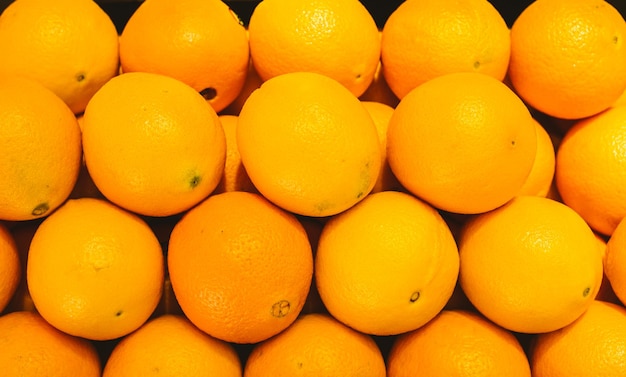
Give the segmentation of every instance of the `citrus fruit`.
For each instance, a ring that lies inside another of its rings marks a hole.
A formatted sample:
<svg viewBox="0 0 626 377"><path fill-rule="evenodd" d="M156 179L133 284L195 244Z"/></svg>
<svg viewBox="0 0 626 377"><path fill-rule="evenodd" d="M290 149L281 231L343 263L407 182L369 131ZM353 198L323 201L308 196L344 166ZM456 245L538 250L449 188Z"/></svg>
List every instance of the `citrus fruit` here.
<svg viewBox="0 0 626 377"><path fill-rule="evenodd" d="M315 280L321 299L330 313L340 321L361 332L377 335L393 335L416 329L432 319L445 305L454 290L459 270L459 261L456 244L448 226L436 210L426 203L408 194L394 191L385 191L368 195L365 199L348 210L329 219L321 233L315 259Z"/></svg>
<svg viewBox="0 0 626 377"><path fill-rule="evenodd" d="M507 71L510 52L510 41L509 30L504 19L495 7L488 0L422 0L402 2L388 17L382 30L381 57L384 76L391 90L401 99L414 88L431 79L445 74L459 72L476 72L486 74L502 81Z"/></svg>
<svg viewBox="0 0 626 377"><path fill-rule="evenodd" d="M16 242L13 236L6 225L0 224L0 314L5 309L16 291L21 280L21 265Z"/></svg>
<svg viewBox="0 0 626 377"><path fill-rule="evenodd" d="M387 160L398 181L409 191L439 209L450 212L468 214L486 212L502 205L518 193L530 173L536 154L537 137L533 120L527 107L505 84L490 76L480 73L460 72L436 77L414 89L401 100L389 122L387 137Z"/></svg>
<svg viewBox="0 0 626 377"><path fill-rule="evenodd" d="M82 157L80 130L74 115L64 102L54 93L37 82L30 79L0 75L0 149L4 155L0 162L0 219L18 221L35 219L48 215L65 201L70 194L77 180Z"/></svg>
<svg viewBox="0 0 626 377"><path fill-rule="evenodd" d="M10 377L42 376L59 377L69 376L100 377L101 366L98 354L93 344L84 339L67 334L52 326L37 313L22 311L18 311L0 316L0 364L3 376Z"/></svg>
<svg viewBox="0 0 626 377"><path fill-rule="evenodd" d="M37 311L53 326L69 334L95 340L108 340L121 337L139 328L149 317L159 302L163 285L164 263L161 247L154 233L141 218L104 200L88 198L70 200L43 221L36 231L30 244L26 274L28 287Z"/></svg>
<svg viewBox="0 0 626 377"><path fill-rule="evenodd" d="M250 18L248 27L251 59L260 77L264 80L286 73L305 71L323 74L338 81L357 97L363 94L372 81L380 58L380 39L377 25L366 7L359 0L303 0L299 1L283 0L264 0L256 6Z"/></svg>
<svg viewBox="0 0 626 377"><path fill-rule="evenodd" d="M551 138L547 130L537 120L533 119L535 126L537 141L536 153L531 170L524 183L520 189L517 195L533 195L546 197L552 187L555 173L555 148Z"/></svg>
<svg viewBox="0 0 626 377"><path fill-rule="evenodd" d="M313 266L312 253L305 229L294 215L277 207L260 195L241 191L232 191L211 196L185 214L173 229L168 246L168 268L173 289L184 314L198 327L213 337L235 343L255 343L271 337L288 327L296 318L302 309L311 283Z"/></svg>
<svg viewBox="0 0 626 377"><path fill-rule="evenodd" d="M183 82L164 75L141 72L121 74L107 82L94 96L85 110L82 140L85 160L89 173L97 187L107 199L124 208L142 215L153 216L168 216L185 211L209 195L218 184L223 172L226 150L224 133L216 113L197 92Z"/></svg>
<svg viewBox="0 0 626 377"><path fill-rule="evenodd" d="M544 0L531 2L516 19L511 28L511 51L509 71L510 80L516 92L531 106L544 113L558 118L575 119L591 116L611 106L620 96L626 88L626 23L618 11L609 3L603 0Z"/></svg>
<svg viewBox="0 0 626 377"><path fill-rule="evenodd" d="M387 377L414 376L439 376L480 377L488 376L531 377L528 360L521 345L513 333L496 325L479 314L471 311L461 310L444 310L421 328L401 335L395 340L388 356Z"/></svg>
<svg viewBox="0 0 626 377"><path fill-rule="evenodd" d="M561 141L557 151L555 180L558 191L564 203L578 212L593 229L605 235L611 235L619 222L626 214L626 194L622 189L626 179L626 152L622 145L626 132L626 107L616 107L575 123L567 132Z"/></svg>
<svg viewBox="0 0 626 377"><path fill-rule="evenodd" d="M571 324L559 330L538 335L535 339L530 356L533 377L597 376L616 377L626 375L626 365L623 361L623 356L626 351L626 310L623 306L595 300L581 317Z"/></svg>
<svg viewBox="0 0 626 377"><path fill-rule="evenodd" d="M149 321L133 333L126 336L115 346L107 360L103 373L103 377L143 376L149 375L172 376L184 376L217 375L227 377L241 376L242 367L237 354L232 345L211 337L197 328L183 316L169 315L163 315Z"/></svg>
<svg viewBox="0 0 626 377"><path fill-rule="evenodd" d="M385 366L382 354L376 343L370 336L358 332L346 326L327 314L312 313L299 317L289 328L272 338L255 345L247 359L244 371L244 377L277 376L344 376L381 377L385 376Z"/></svg>
<svg viewBox="0 0 626 377"><path fill-rule="evenodd" d="M376 127L369 113L358 99L337 81L321 74L309 72L296 72L280 75L268 80L258 89L251 94L240 112L237 127L237 142L242 162L252 182L261 194L277 205L287 210L301 215L322 217L339 213L360 201L371 191L379 175L381 163L381 150Z"/></svg>
<svg viewBox="0 0 626 377"><path fill-rule="evenodd" d="M217 112L221 111L237 97L245 82L249 61L249 50L247 33L238 17L222 0L187 0L172 2L168 0L149 0L143 2L132 14L125 25L120 37L120 61L123 72L151 72L170 76L184 82L202 94Z"/></svg>
<svg viewBox="0 0 626 377"><path fill-rule="evenodd" d="M219 119L225 135L226 149L226 154L223 174L219 183L213 192L215 194L230 191L242 191L255 192L257 191L250 179L241 161L241 157L238 148L236 136L238 119L238 115L219 115Z"/></svg>
<svg viewBox="0 0 626 377"><path fill-rule="evenodd" d="M560 202L537 196L518 196L503 206L490 212L478 215L466 223L459 241L461 287L473 305L490 320L509 330L522 333L539 333L557 330L571 323L588 308L596 296L602 280L602 257L592 230L576 212Z"/></svg>
<svg viewBox="0 0 626 377"><path fill-rule="evenodd" d="M385 103L374 101L368 101L360 100L372 118L376 127L381 147L381 170L371 193L390 190L395 190L399 191L403 189L401 185L393 174L393 173L387 161L387 133L389 122L394 112L394 108Z"/></svg>
<svg viewBox="0 0 626 377"><path fill-rule="evenodd" d="M626 302L626 224L626 220L622 219L619 223L615 230L608 240L606 244L604 264L604 271L607 278L613 291L622 303Z"/></svg>
<svg viewBox="0 0 626 377"><path fill-rule="evenodd" d="M111 18L93 0L64 0L52 2L45 0L22 0L11 2L0 16L0 49L3 57L0 61L0 74L10 74L23 76L36 80L59 96L75 114L82 112L93 94L108 80L118 74L119 59L117 30Z"/></svg>

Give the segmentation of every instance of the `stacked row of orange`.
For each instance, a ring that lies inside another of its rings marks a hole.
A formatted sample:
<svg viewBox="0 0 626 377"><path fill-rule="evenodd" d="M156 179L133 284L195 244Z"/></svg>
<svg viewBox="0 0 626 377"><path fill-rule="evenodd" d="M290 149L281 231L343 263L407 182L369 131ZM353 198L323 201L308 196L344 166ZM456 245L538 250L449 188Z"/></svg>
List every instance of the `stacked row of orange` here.
<svg viewBox="0 0 626 377"><path fill-rule="evenodd" d="M626 376L626 190L626 22L618 10L605 0L538 0L528 5L510 26L488 0L405 0L380 28L366 7L357 0L262 0L245 24L222 0L144 0L119 32L110 16L93 0L15 0L0 15L0 368L3 376L135 376L139 375L304 376Z"/></svg>

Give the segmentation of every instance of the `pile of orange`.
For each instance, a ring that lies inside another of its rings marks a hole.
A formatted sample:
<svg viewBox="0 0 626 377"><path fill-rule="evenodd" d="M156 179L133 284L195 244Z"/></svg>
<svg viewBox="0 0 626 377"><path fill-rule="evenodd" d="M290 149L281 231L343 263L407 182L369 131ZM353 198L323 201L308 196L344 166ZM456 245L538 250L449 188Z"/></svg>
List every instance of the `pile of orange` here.
<svg viewBox="0 0 626 377"><path fill-rule="evenodd" d="M145 0L120 25L94 0L15 0L0 13L0 316L0 368L2 376L135 376L139 375L308 376L626 376L626 139L626 23L620 10L605 0L545 0L530 2L511 20L488 0L408 0L398 3L382 21L359 0L261 0L245 20L221 0Z"/></svg>

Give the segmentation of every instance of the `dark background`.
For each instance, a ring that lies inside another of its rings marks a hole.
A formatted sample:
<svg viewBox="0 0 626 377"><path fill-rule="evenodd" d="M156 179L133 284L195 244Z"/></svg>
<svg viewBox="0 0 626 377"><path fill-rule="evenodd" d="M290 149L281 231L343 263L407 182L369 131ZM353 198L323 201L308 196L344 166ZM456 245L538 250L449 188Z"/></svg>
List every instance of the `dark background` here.
<svg viewBox="0 0 626 377"><path fill-rule="evenodd" d="M128 19L141 2L141 0L95 0L111 17L120 32ZM404 0L360 0L370 11L380 28L383 26L385 21L389 15ZM534 0L489 0L499 11L510 27L514 21L524 8ZM226 3L237 13L244 23L247 23L254 8L261 0L222 0ZM626 15L626 0L607 0L607 2L612 4L622 15ZM0 11L2 11L13 0L0 0Z"/></svg>

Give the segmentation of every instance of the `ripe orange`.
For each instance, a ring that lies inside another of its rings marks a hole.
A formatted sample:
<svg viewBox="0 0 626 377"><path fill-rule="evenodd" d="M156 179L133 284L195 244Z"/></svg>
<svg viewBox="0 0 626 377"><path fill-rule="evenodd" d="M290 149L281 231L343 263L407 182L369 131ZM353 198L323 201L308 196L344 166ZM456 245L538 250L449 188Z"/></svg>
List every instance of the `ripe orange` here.
<svg viewBox="0 0 626 377"><path fill-rule="evenodd" d="M166 216L183 212L207 197L218 184L223 172L226 150L224 133L216 113L197 92L182 82L170 77L152 73L136 72L122 74L110 80L95 94L84 113L83 137L84 157L90 176L103 195L116 204L133 212L149 216Z"/></svg>
<svg viewBox="0 0 626 377"><path fill-rule="evenodd" d="M131 334L123 338L113 349L104 368L102 377L144 376L149 375L172 376L203 376L217 375L227 377L241 376L242 368L239 358L232 345L211 337L197 328L185 317L172 315L163 315L148 322Z"/></svg>
<svg viewBox="0 0 626 377"><path fill-rule="evenodd" d="M434 208L409 194L392 191L386 191L372 194L350 209L329 219L321 232L315 262L315 280L321 299L330 313L340 321L361 332L378 335L393 335L416 329L432 319L445 305L454 290L459 270L459 259L456 244L451 232L444 220Z"/></svg>
<svg viewBox="0 0 626 377"><path fill-rule="evenodd" d="M81 135L75 116L63 101L51 91L35 81L29 79L0 75L0 148L3 156L0 160L0 219L17 221L34 219L48 215L66 200L76 183L81 162Z"/></svg>
<svg viewBox="0 0 626 377"><path fill-rule="evenodd" d="M604 264L604 271L607 278L613 291L622 303L626 302L626 221L624 217L620 222L606 244Z"/></svg>
<svg viewBox="0 0 626 377"><path fill-rule="evenodd" d="M606 235L611 235L619 222L626 214L626 192L622 189L626 183L626 151L623 146L623 141L626 134L626 107L622 106L608 110L584 120L579 121L568 130L557 149L555 182L563 202L578 212L594 230Z"/></svg>
<svg viewBox="0 0 626 377"><path fill-rule="evenodd" d="M150 0L143 2L133 13L125 25L120 38L120 56L121 66L124 72L148 72L166 75L184 82L202 94L218 113L227 106L237 97L245 82L249 63L249 50L247 33L238 17L222 0L183 0L174 2L167 0Z"/></svg>
<svg viewBox="0 0 626 377"><path fill-rule="evenodd" d="M401 99L414 88L431 79L446 74L458 72L476 72L489 75L500 81L504 79L508 66L510 51L510 41L509 30L505 21L496 8L488 0L422 0L402 2L391 14L385 22L382 32L381 58L384 75L392 91Z"/></svg>
<svg viewBox="0 0 626 377"><path fill-rule="evenodd" d="M117 30L111 18L93 0L63 0L51 2L46 0L21 0L11 2L0 16L0 50L3 56L0 60L0 74L11 74L24 76L36 80L57 94L75 114L82 112L90 98L103 84L118 73L119 59Z"/></svg>
<svg viewBox="0 0 626 377"><path fill-rule="evenodd" d="M37 311L52 325L69 334L95 340L109 340L123 336L139 328L149 317L159 302L163 285L164 263L162 251L157 238L145 222L135 215L103 200L88 198L70 200L43 221L35 233L30 245L26 274L29 290Z"/></svg>
<svg viewBox="0 0 626 377"><path fill-rule="evenodd" d="M257 191L250 179L241 161L241 157L238 149L237 140L237 131L238 115L220 115L219 119L225 135L226 151L225 163L221 179L214 191L213 194L231 191L240 191L255 192Z"/></svg>
<svg viewBox="0 0 626 377"><path fill-rule="evenodd" d="M509 71L510 80L517 93L531 106L542 112L558 118L575 119L586 117L596 114L612 105L626 88L626 23L618 11L609 3L603 0L550 0L531 2L517 18L511 29L511 53Z"/></svg>
<svg viewBox="0 0 626 377"><path fill-rule="evenodd" d="M302 71L319 73L335 79L347 88L357 97L364 93L372 81L380 58L380 40L378 28L372 16L359 0L309 0L303 1L281 0L264 0L256 6L250 18L248 27L251 59L260 77L264 80L286 73Z"/></svg>
<svg viewBox="0 0 626 377"><path fill-rule="evenodd" d="M626 309L622 306L600 301L594 301L585 313L576 321L560 330L538 335L535 340L529 356L531 363L533 377L599 376L614 377L626 375L626 365L623 360L626 352Z"/></svg>
<svg viewBox="0 0 626 377"><path fill-rule="evenodd" d="M241 110L237 127L237 142L242 162L251 180L260 193L277 205L287 210L301 215L323 217L341 212L363 199L372 189L380 173L381 161L381 149L375 124L368 112L359 100L337 81L321 74L306 72L297 72L280 75L268 80L257 90L251 94Z"/></svg>
<svg viewBox="0 0 626 377"><path fill-rule="evenodd" d="M404 97L396 108L390 121L387 136L387 158L393 172L401 184L409 191L438 208L450 212L468 214L486 212L504 204L519 192L530 172L536 155L537 138L534 123L529 111L521 100L504 83L484 74L462 72L449 74L432 79L416 88Z"/></svg>
<svg viewBox="0 0 626 377"><path fill-rule="evenodd" d="M235 343L255 343L273 336L286 328L295 320L302 309L311 283L313 266L312 253L305 229L294 215L277 207L258 194L239 191L233 191L211 196L188 212L173 229L168 248L168 265L172 286L179 303L186 316L203 331L219 339Z"/></svg>
<svg viewBox="0 0 626 377"><path fill-rule="evenodd" d="M54 377L76 376L87 377L99 377L101 369L99 357L93 344L84 339L66 334L47 323L40 315L32 312L13 312L0 317L0 369L5 377L47 376Z"/></svg>
<svg viewBox="0 0 626 377"><path fill-rule="evenodd" d="M394 112L394 108L384 103L373 101L362 101L361 102L369 113L376 127L381 147L381 170L377 180L371 192L372 193L383 191L394 190L399 191L404 189L393 174L387 160L387 133L389 122Z"/></svg>
<svg viewBox="0 0 626 377"><path fill-rule="evenodd" d="M414 376L447 376L470 377L499 376L516 377L530 377L530 366L522 347L513 333L496 325L478 313L462 310L444 310L422 328L401 335L395 340L388 356L387 377Z"/></svg>
<svg viewBox="0 0 626 377"><path fill-rule="evenodd" d="M533 195L546 197L552 188L555 172L555 148L548 132L537 120L533 119L535 126L537 141L536 155L531 170L524 183L520 189L517 195Z"/></svg>
<svg viewBox="0 0 626 377"><path fill-rule="evenodd" d="M299 318L287 329L274 337L254 346L247 360L244 371L244 376L249 377L278 376L340 376L385 377L385 366L382 354L374 340L369 336L356 331L346 326L329 315L323 314L308 314Z"/></svg>
<svg viewBox="0 0 626 377"><path fill-rule="evenodd" d="M5 309L12 298L20 282L22 273L21 270L21 265L16 242L6 226L0 223L0 314Z"/></svg>
<svg viewBox="0 0 626 377"><path fill-rule="evenodd" d="M461 287L473 305L483 314L498 325L515 332L534 333L553 331L570 324L590 306L596 296L602 280L602 254L599 250L594 234L581 217L573 210L560 202L537 196L518 196L500 208L470 219L463 230L459 242Z"/></svg>

